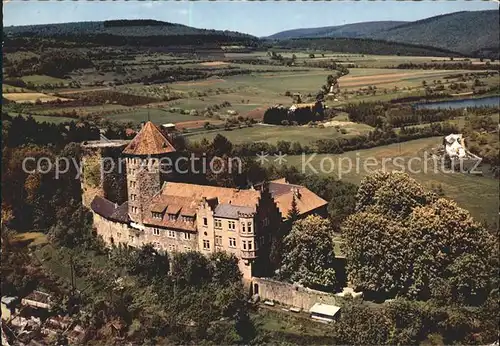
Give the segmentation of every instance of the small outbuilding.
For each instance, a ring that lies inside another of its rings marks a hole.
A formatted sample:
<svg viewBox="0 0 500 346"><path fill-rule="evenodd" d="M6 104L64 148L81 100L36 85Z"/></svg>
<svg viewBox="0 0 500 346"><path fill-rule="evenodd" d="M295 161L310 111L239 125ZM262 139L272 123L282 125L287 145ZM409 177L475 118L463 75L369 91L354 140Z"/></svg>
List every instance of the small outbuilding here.
<svg viewBox="0 0 500 346"><path fill-rule="evenodd" d="M340 307L321 303L315 303L309 310L311 318L325 323L329 323L334 321L339 315Z"/></svg>

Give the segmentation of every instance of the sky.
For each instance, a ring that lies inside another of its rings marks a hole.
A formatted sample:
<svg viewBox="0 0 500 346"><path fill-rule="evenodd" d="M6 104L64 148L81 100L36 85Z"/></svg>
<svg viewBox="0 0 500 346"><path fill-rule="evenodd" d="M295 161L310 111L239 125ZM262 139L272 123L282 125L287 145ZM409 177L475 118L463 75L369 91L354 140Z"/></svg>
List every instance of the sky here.
<svg viewBox="0 0 500 346"><path fill-rule="evenodd" d="M325 2L321 1L254 1L250 2L234 1L125 1L35 1L3 0L3 26L74 22L85 21L98 21L114 19L153 19L183 24L200 28L238 31L261 37L273 34L280 31L298 28L330 26L369 21L393 20L412 21L442 14L460 11L471 11L499 9L498 1L463 0L449 1L338 1Z"/></svg>

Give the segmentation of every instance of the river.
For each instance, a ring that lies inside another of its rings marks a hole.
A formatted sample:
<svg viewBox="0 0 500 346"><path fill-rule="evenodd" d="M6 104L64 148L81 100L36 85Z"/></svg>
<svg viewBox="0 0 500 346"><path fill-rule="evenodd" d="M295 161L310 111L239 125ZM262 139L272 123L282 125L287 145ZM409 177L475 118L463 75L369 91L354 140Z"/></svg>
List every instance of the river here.
<svg viewBox="0 0 500 346"><path fill-rule="evenodd" d="M499 107L500 103L500 96L489 96L491 97L461 99L444 101L423 103L417 103L413 105L417 109L458 109L463 108L486 107Z"/></svg>

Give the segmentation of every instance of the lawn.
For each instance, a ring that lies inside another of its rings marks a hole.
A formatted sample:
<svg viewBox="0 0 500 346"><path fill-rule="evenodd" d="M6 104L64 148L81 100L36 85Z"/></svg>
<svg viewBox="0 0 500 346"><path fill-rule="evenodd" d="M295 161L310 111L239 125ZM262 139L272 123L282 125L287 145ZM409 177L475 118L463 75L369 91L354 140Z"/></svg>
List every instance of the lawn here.
<svg viewBox="0 0 500 346"><path fill-rule="evenodd" d="M71 122L76 122L79 120L78 119L60 116L49 116L37 115L33 115L34 120L41 123L44 122L57 124Z"/></svg>
<svg viewBox="0 0 500 346"><path fill-rule="evenodd" d="M311 344L327 344L332 341L327 336L331 330L328 325L311 320L306 312L298 314L291 312L280 311L280 306L274 308L261 307L257 311L252 313L251 317L259 328L269 333L273 342L283 342L283 344L300 344L304 345Z"/></svg>
<svg viewBox="0 0 500 346"><path fill-rule="evenodd" d="M382 168L385 159L385 171L400 170L403 165L404 170L426 187L430 189L434 186L440 185L444 192L445 196L454 200L462 207L470 211L475 218L480 221L485 220L490 224L497 223L499 204L498 198L499 192L498 180L488 176L488 167L483 167L484 176L479 176L461 173L450 173L439 168L435 171L433 162L431 158L432 149L438 147L441 142L442 137L433 137L357 151L349 152L337 155L319 154L309 161L310 156L288 156L286 164L290 166L295 166L301 171L307 174L316 174L333 175L343 180L357 184L372 171ZM323 171L320 169L323 164ZM427 172L424 171L427 165Z"/></svg>
<svg viewBox="0 0 500 346"><path fill-rule="evenodd" d="M36 85L47 84L58 84L62 83L66 85L68 82L67 80L44 75L27 75L29 76L24 76L20 78L26 83L30 82Z"/></svg>
<svg viewBox="0 0 500 346"><path fill-rule="evenodd" d="M103 118L120 122L126 122L139 123L145 121L150 120L155 123L159 124L166 123L176 123L186 121L200 120L204 119L203 117L186 115L181 114L177 113L172 113L167 111L163 109L154 108L148 109L144 108L140 108L128 112L117 114L107 115Z"/></svg>
<svg viewBox="0 0 500 346"><path fill-rule="evenodd" d="M197 133L192 135L186 134L188 139L194 141L204 138L211 140L219 133L235 144L253 142L267 142L276 144L279 141L299 142L303 145L307 145L313 141L321 139L329 139L337 137L357 135L368 132L372 129L370 126L363 124L350 123L341 127L347 131L344 135L334 127L316 128L310 128L306 126L279 126L258 124L251 127L247 127L228 131L224 130L220 130L203 133Z"/></svg>

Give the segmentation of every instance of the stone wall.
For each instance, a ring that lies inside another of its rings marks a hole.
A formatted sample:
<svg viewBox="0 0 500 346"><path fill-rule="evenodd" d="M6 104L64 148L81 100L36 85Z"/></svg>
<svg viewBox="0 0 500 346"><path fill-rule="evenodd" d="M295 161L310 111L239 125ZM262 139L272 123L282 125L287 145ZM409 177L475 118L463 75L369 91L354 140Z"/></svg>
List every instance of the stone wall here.
<svg viewBox="0 0 500 346"><path fill-rule="evenodd" d="M103 197L115 203L121 204L127 200L127 188L126 183L125 168L120 156L125 144L120 142L116 143L113 142L108 145L100 143L88 143L82 145L82 156L81 160L82 170L81 182L82 192L82 204L88 207L96 195ZM98 171L96 179L89 179L89 171L93 171L94 169Z"/></svg>
<svg viewBox="0 0 500 346"><path fill-rule="evenodd" d="M267 278L259 278L253 277L251 280L251 293L253 294L258 293L261 300L267 300L274 301L287 306L300 308L307 311L316 303L321 303L335 305L339 305L340 301L340 298L336 297L331 293L313 290L304 287L296 286L292 284Z"/></svg>

